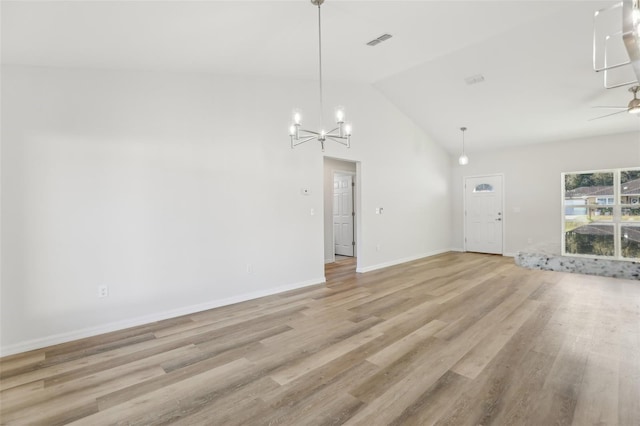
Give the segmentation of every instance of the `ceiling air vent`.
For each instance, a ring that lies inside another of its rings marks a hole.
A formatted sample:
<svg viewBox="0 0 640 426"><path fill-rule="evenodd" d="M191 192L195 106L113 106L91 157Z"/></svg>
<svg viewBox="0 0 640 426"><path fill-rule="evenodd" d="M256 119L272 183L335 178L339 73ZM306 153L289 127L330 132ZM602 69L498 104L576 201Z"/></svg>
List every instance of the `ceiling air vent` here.
<svg viewBox="0 0 640 426"><path fill-rule="evenodd" d="M389 39L393 36L389 34L384 34L367 43L366 44L370 46L375 46L380 43Z"/></svg>
<svg viewBox="0 0 640 426"><path fill-rule="evenodd" d="M481 74L478 74L465 78L465 81L467 85L471 85L483 82L485 79L483 75Z"/></svg>

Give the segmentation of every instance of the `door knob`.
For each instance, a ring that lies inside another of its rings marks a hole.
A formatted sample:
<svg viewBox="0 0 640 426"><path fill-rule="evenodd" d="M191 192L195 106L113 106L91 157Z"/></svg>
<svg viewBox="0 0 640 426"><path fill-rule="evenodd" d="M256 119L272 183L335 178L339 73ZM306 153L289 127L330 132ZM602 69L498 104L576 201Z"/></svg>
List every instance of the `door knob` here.
<svg viewBox="0 0 640 426"><path fill-rule="evenodd" d="M502 218L497 218L496 221L502 221Z"/></svg>

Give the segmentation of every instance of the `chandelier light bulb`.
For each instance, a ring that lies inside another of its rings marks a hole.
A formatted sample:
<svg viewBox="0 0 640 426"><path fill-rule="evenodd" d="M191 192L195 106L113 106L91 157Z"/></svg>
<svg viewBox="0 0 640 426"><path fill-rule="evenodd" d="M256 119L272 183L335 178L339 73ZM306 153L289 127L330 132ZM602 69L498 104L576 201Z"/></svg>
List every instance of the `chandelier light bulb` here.
<svg viewBox="0 0 640 426"><path fill-rule="evenodd" d="M296 130L295 125L291 125L289 128L289 130L290 136L294 136L296 132Z"/></svg>
<svg viewBox="0 0 640 426"><path fill-rule="evenodd" d="M335 108L336 123L344 123L345 113L344 107L340 106L339 106Z"/></svg>
<svg viewBox="0 0 640 426"><path fill-rule="evenodd" d="M352 132L352 127L351 123L346 123L344 127L344 131L345 135L350 136Z"/></svg>
<svg viewBox="0 0 640 426"><path fill-rule="evenodd" d="M295 110L293 114L293 120L296 125L299 125L301 122L301 113L299 110Z"/></svg>

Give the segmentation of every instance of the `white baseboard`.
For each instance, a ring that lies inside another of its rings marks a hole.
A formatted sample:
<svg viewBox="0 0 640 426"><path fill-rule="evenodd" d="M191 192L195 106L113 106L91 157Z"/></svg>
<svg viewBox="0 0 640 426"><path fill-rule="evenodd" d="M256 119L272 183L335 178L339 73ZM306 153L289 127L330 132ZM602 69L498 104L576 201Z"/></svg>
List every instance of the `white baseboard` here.
<svg viewBox="0 0 640 426"><path fill-rule="evenodd" d="M518 254L516 253L506 252L508 253L503 253L502 256L509 257L514 257ZM451 248L450 251L459 252L464 252L464 249L462 248Z"/></svg>
<svg viewBox="0 0 640 426"><path fill-rule="evenodd" d="M400 264L405 263L424 258L444 253L452 250L449 249L442 249L414 256L398 259L391 261L356 269L356 272L360 273L364 273Z"/></svg>
<svg viewBox="0 0 640 426"><path fill-rule="evenodd" d="M263 297L309 286L325 283L325 277L314 279L264 290L242 294L237 296L207 302L143 316L96 326L53 335L0 347L0 357L16 354L89 337L164 320L207 310Z"/></svg>

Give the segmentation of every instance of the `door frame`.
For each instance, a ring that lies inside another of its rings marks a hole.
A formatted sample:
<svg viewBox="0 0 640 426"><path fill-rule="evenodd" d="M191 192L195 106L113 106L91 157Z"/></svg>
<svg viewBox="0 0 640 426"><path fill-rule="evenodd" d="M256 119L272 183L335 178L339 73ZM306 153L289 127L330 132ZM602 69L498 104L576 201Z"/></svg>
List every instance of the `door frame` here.
<svg viewBox="0 0 640 426"><path fill-rule="evenodd" d="M356 261L356 273L363 273L360 268L364 259L364 255L361 244L359 242L363 241L362 216L362 198L361 200L362 188L363 162L357 159L345 158L324 155L322 160L327 159L336 160L342 162L355 164L355 188L354 195L355 217L355 223L356 249L355 253ZM332 201L328 201L325 192L327 189L323 184L323 211L325 210L327 201L333 203L333 194L328 198ZM326 173L331 173L331 178L333 181L333 171L342 171L338 168L331 167ZM331 263L325 258L323 249L322 264ZM335 246L332 235L331 239L332 245ZM335 262L335 252L331 259ZM327 229L325 224L323 227L323 231ZM331 191L333 191L333 185L331 185ZM348 172L354 173L350 169ZM333 207L331 203L331 211ZM333 228L331 232L333 236ZM323 170L323 177L325 175Z"/></svg>
<svg viewBox="0 0 640 426"><path fill-rule="evenodd" d="M506 231L507 214L505 207L506 207L505 200L506 186L505 173L493 173L491 174L469 175L463 175L462 180L463 216L463 252L467 252L467 243L466 210L467 212L466 187L467 179L470 179L486 177L500 177L502 181L502 198L501 202L502 216L502 242L501 255L505 257Z"/></svg>
<svg viewBox="0 0 640 426"><path fill-rule="evenodd" d="M357 218L359 210L356 204L356 198L358 181L357 176L357 172L340 170L338 169L331 169L333 180L338 175L348 175L352 176L352 181L354 184L352 187L352 207L355 214L353 216L353 239L354 243L353 250L353 257L358 258L358 254L357 250L359 245L358 240L357 224L359 222ZM335 262L335 226L332 226L332 245L334 248L332 256L333 262ZM333 196L332 199L332 211L333 209Z"/></svg>

